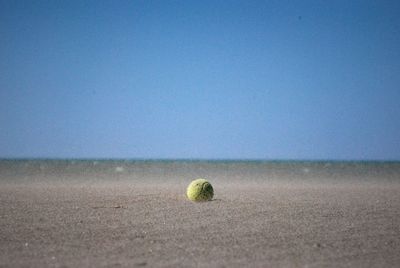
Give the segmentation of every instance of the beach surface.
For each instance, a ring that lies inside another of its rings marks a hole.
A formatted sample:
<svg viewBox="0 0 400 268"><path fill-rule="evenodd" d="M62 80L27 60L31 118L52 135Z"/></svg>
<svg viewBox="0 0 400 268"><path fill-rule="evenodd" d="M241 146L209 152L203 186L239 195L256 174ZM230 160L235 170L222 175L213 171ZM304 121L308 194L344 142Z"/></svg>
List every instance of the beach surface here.
<svg viewBox="0 0 400 268"><path fill-rule="evenodd" d="M400 267L400 189L399 164L370 166L341 166L304 163L292 164L161 163L109 163L105 164L87 163L18 163L3 161L0 166L0 267ZM186 185L204 173L214 186L215 196L214 201L199 203L190 202L185 196Z"/></svg>

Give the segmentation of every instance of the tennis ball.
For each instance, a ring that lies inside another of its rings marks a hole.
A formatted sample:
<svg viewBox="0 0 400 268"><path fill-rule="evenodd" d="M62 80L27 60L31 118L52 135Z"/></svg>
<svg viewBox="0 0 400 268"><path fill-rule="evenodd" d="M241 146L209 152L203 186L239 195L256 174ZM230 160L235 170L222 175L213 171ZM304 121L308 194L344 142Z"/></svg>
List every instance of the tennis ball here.
<svg viewBox="0 0 400 268"><path fill-rule="evenodd" d="M187 189L187 197L192 201L208 201L212 199L214 194L214 191L212 186L207 180L203 179L196 179L190 183Z"/></svg>

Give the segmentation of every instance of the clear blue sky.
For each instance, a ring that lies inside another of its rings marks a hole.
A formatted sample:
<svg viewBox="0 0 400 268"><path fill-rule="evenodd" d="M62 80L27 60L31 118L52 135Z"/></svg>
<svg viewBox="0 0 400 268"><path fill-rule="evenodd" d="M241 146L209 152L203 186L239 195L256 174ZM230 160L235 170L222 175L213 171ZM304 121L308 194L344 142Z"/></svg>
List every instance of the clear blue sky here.
<svg viewBox="0 0 400 268"><path fill-rule="evenodd" d="M400 1L97 1L0 1L0 157L123 158L222 158L278 159L400 160Z"/></svg>

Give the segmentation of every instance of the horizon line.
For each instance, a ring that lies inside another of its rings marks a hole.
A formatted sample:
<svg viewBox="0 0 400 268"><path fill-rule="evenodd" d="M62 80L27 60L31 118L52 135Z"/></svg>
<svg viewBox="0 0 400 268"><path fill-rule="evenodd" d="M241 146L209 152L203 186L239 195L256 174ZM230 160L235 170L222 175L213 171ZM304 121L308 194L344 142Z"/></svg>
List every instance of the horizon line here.
<svg viewBox="0 0 400 268"><path fill-rule="evenodd" d="M400 162L400 159L339 159L317 158L292 159L290 158L222 158L156 158L150 158L128 157L126 158L120 157L56 157L0 157L0 161L8 161L12 160L21 161L27 161L31 160L36 161L100 161L112 161L145 162L161 162L163 161L168 162L168 161L172 162L176 161L189 162L393 162L395 163Z"/></svg>

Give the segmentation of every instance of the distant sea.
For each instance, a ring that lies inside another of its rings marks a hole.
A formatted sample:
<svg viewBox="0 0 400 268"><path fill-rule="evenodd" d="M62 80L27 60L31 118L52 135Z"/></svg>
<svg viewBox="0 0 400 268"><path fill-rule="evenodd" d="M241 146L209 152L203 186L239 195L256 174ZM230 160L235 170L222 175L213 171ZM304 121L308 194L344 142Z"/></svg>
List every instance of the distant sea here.
<svg viewBox="0 0 400 268"><path fill-rule="evenodd" d="M280 180L294 180L343 181L371 181L400 182L400 162L392 161L388 162L380 161L274 161L252 160L120 160L88 159L83 160L75 159L1 159L0 164L0 182L30 182L48 180L80 180L129 180L136 181L165 180L185 181L200 177L212 180L257 181Z"/></svg>

